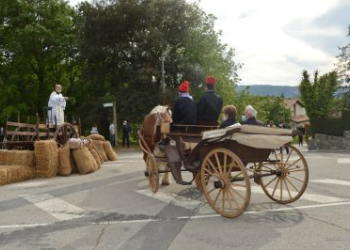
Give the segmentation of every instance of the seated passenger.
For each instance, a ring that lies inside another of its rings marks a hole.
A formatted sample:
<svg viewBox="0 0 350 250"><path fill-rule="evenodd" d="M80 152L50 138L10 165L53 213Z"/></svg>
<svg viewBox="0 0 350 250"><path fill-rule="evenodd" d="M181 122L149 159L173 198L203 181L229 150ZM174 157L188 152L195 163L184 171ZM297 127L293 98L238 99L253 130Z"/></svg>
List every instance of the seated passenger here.
<svg viewBox="0 0 350 250"><path fill-rule="evenodd" d="M232 125L236 123L236 115L237 111L234 105L228 105L223 108L223 124L222 122L219 128L224 128Z"/></svg>
<svg viewBox="0 0 350 250"><path fill-rule="evenodd" d="M195 125L197 121L197 108L195 103L192 98L192 97L189 93L189 81L185 81L180 84L178 91L179 97L176 99L174 104L172 117L174 126L175 125Z"/></svg>
<svg viewBox="0 0 350 250"><path fill-rule="evenodd" d="M242 124L253 125L265 126L263 125L265 124L261 121L256 119L257 113L257 112L251 105L247 105L244 111L244 115L242 117Z"/></svg>
<svg viewBox="0 0 350 250"><path fill-rule="evenodd" d="M205 125L218 125L217 121L219 117L221 110L222 110L223 102L222 98L217 94L214 91L214 86L217 82L215 78L212 76L208 76L205 81L206 87L206 91L203 95L199 101L197 105L197 114L198 124Z"/></svg>

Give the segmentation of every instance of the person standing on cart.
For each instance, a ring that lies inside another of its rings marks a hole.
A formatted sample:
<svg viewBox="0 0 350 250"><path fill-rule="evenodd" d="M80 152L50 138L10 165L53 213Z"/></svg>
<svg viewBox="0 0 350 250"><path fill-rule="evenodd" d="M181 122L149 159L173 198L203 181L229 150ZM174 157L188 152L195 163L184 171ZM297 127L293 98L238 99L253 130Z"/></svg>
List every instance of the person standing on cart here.
<svg viewBox="0 0 350 250"><path fill-rule="evenodd" d="M68 97L64 97L62 94L62 87L59 83L55 85L55 89L51 94L48 103L48 107L52 109L48 111L48 118L49 124L51 124L60 125L64 123L64 111L66 106L66 102L68 99Z"/></svg>
<svg viewBox="0 0 350 250"><path fill-rule="evenodd" d="M200 99L197 105L197 123L200 125L212 125L217 126L218 124L217 120L218 120L221 111L223 106L223 101L221 97L214 91L214 86L216 85L217 81L213 76L208 76L205 80L205 86L206 84L205 90L206 90L202 97Z"/></svg>
<svg viewBox="0 0 350 250"><path fill-rule="evenodd" d="M189 83L188 81L184 81L179 85L178 92L179 95L174 104L172 117L174 126L175 125L195 125L197 122L197 109L196 104L193 100L192 96L189 93Z"/></svg>

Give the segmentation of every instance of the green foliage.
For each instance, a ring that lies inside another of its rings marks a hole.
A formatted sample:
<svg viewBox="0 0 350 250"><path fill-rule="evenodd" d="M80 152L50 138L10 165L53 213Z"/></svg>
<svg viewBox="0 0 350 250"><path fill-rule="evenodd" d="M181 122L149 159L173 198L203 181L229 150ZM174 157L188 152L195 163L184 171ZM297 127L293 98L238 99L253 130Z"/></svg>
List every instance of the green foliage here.
<svg viewBox="0 0 350 250"><path fill-rule="evenodd" d="M315 71L314 76L313 82L310 81L310 77L307 71L303 70L302 79L299 88L302 100L305 106L306 111L311 120L315 118L324 118L328 117L330 110L331 110L334 98L334 94L338 86L337 75L334 71L321 76L320 78L318 75L318 71Z"/></svg>
<svg viewBox="0 0 350 250"><path fill-rule="evenodd" d="M69 83L68 76L70 75L71 65L73 58L73 48L75 44L75 38L73 20L75 14L73 10L67 3L62 0L35 1L31 0L2 0L0 4L0 83L1 87L0 98L0 120L4 121L6 116L11 119L18 114L22 116L35 116L35 112L40 112L42 107L47 105L49 95L53 88L54 84L61 83L64 87L68 87Z"/></svg>
<svg viewBox="0 0 350 250"><path fill-rule="evenodd" d="M339 95L340 104L340 108L350 108L350 91L349 87L350 81L350 27L349 25L348 32L349 42L346 46L340 47L339 48L341 52L340 53L337 57L339 61L338 61L337 65L336 65L339 78L341 85L339 89L340 94Z"/></svg>
<svg viewBox="0 0 350 250"><path fill-rule="evenodd" d="M289 123L291 120L291 114L290 110L286 108L284 104L284 100L283 96L281 97L267 96L257 96L249 94L249 87L245 88L236 94L235 99L236 100L232 103L236 106L238 115L238 121L242 115L244 110L247 105L252 105L256 109L258 113L257 118L262 121L266 124L271 120L277 125L283 122Z"/></svg>
<svg viewBox="0 0 350 250"><path fill-rule="evenodd" d="M350 113L348 112L343 112L342 118L340 119L328 118L317 118L311 119L311 124L317 124L317 126L312 126L311 129L312 135L316 134L317 133L330 135L339 136L343 136L344 131L349 131L350 129Z"/></svg>

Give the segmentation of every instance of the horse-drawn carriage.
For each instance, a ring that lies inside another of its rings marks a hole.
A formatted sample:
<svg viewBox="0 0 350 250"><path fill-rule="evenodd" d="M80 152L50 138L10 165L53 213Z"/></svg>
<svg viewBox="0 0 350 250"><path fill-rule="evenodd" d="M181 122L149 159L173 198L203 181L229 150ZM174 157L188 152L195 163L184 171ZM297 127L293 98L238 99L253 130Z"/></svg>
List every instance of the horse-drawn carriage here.
<svg viewBox="0 0 350 250"><path fill-rule="evenodd" d="M31 150L34 149L34 142L37 140L41 140L52 139L56 141L59 146L65 145L70 138L78 138L81 133L81 129L80 122L77 124L64 123L59 125L46 122L47 123L40 123L40 119L37 113L35 124L7 121L5 125L4 134L2 141L0 141L0 147L4 149L27 149Z"/></svg>
<svg viewBox="0 0 350 250"><path fill-rule="evenodd" d="M171 126L167 119L167 111L157 111L146 116L142 127L139 131L139 143L144 155L146 166L145 175L148 179L151 190L156 193L159 187L159 174L163 173L167 175L170 171L177 184L190 185L194 181L198 189L202 191L209 205L217 212L223 216L233 218L242 214L249 204L251 193L250 179L254 179L255 184L260 185L265 194L273 201L284 204L293 202L300 198L308 185L308 166L305 159L298 149L291 145L292 135L291 130L237 124L224 129L208 126ZM188 181L183 180L182 171L190 171L193 175L192 180Z"/></svg>

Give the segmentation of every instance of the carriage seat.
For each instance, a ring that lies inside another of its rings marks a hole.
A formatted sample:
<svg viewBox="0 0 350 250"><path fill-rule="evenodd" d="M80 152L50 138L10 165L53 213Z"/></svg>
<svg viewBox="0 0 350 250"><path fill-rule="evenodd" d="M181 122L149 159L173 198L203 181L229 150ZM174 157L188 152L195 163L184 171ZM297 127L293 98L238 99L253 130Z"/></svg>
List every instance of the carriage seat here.
<svg viewBox="0 0 350 250"><path fill-rule="evenodd" d="M229 140L233 140L243 145L255 148L268 149L273 149L281 147L287 143L292 142L292 130L286 129L265 127L248 125L242 125L237 123L232 126L214 131L205 131L202 136L202 140L208 139L210 142L213 138L213 141L221 137L220 141ZM225 137L224 137L227 131L233 130L235 128L237 132Z"/></svg>

